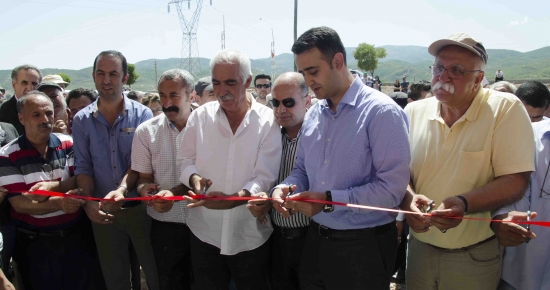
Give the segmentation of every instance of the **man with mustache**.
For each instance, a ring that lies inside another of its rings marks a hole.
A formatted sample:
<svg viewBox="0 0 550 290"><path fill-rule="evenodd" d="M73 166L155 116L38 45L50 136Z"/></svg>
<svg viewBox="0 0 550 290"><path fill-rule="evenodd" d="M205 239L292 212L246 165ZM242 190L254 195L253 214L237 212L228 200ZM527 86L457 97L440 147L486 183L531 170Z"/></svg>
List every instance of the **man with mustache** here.
<svg viewBox="0 0 550 290"><path fill-rule="evenodd" d="M150 289L159 289L158 275L150 239L151 219L146 212L146 206L138 201L124 201L124 197L138 197L135 187L139 174L131 170L131 151L134 132L140 124L153 117L150 109L123 96L122 89L128 78L128 65L125 57L119 51L102 51L94 61L92 76L100 97L95 102L78 112L74 118L72 127L75 144L75 162L78 187L83 195L108 199L101 201L87 201L84 208L91 221L103 272L108 289L130 289L130 269L129 240L133 244L146 277Z"/></svg>
<svg viewBox="0 0 550 290"><path fill-rule="evenodd" d="M193 91L193 77L186 71L179 69L172 69L163 73L158 82L158 92L164 113L139 125L136 131L132 145L132 169L140 174L137 189L141 196L153 195L166 197L186 194L189 189L179 182L180 168L176 166L176 140L186 126L191 110L191 104L190 97ZM147 212L152 217L151 239L160 281L160 289L190 289L190 276L189 229L186 223L186 201L175 202L156 199L148 203Z"/></svg>
<svg viewBox="0 0 550 290"><path fill-rule="evenodd" d="M456 33L431 44L428 50L436 59L431 67L432 81L432 91L435 97L411 103L404 109L411 125L409 137L411 146L410 183L401 208L420 213L423 207L433 206L432 216L408 214L406 218L412 232L407 260L407 289L496 289L501 275L502 250L488 222L446 217L461 217L491 219L491 212L522 197L531 173L534 169L534 139L529 118L520 100L512 95L482 88L481 84L488 56L483 45L465 33Z"/></svg>
<svg viewBox="0 0 550 290"><path fill-rule="evenodd" d="M194 198L196 193L204 193L208 196L236 196L245 197L269 191L277 178L281 154L280 130L271 109L258 103L245 93L252 80L251 68L249 59L243 52L226 49L215 54L210 63L214 91L219 102L210 102L199 107L190 116L178 150L177 161L181 166L180 182L193 189L186 198L191 203L188 207L187 223L191 231L190 243L193 272L196 289L227 289L232 277L238 289L269 289L269 245L267 241L272 231L271 223L262 224L248 212L245 206L246 201L234 200L215 200Z"/></svg>
<svg viewBox="0 0 550 290"><path fill-rule="evenodd" d="M54 107L49 97L38 91L31 91L17 100L19 119L25 128L25 134L0 150L0 184L10 192L8 199L12 206L11 217L11 224L16 228L17 236L14 259L17 263L24 289L105 289L98 260L95 254L95 247L90 225L81 208L84 202L78 199L57 197L50 197L38 202L32 200L27 196L21 195L21 191L27 191L37 183L44 181L50 181L57 184L52 190L65 193L74 187L74 182L63 182L71 179L74 170L73 145L71 136L51 134L54 121Z"/></svg>
<svg viewBox="0 0 550 290"><path fill-rule="evenodd" d="M53 131L54 133L58 133L69 134L69 129L68 125L69 123L69 114L65 100L63 96L63 88L55 82L47 81L41 83L37 88L37 90L45 93L52 101L54 105L54 117L55 121Z"/></svg>

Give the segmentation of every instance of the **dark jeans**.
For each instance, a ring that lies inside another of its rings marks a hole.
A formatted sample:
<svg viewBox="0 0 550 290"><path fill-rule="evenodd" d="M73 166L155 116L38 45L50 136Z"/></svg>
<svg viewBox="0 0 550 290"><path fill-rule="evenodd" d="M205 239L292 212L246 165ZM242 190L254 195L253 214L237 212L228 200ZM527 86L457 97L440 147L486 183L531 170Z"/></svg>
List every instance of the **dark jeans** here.
<svg viewBox="0 0 550 290"><path fill-rule="evenodd" d="M300 289L299 284L299 268L305 241L305 237L289 239L283 237L279 231L275 230L272 236L272 250L271 254L272 262L272 289L277 290L295 290Z"/></svg>
<svg viewBox="0 0 550 290"><path fill-rule="evenodd" d="M14 257L23 281L24 288L28 290L39 289L69 290L76 289L106 289L100 266L89 220L84 216L79 223L75 225L70 233L64 236L32 236L25 233L17 232L17 243Z"/></svg>
<svg viewBox="0 0 550 290"><path fill-rule="evenodd" d="M301 289L338 289L345 289L349 290L356 289L379 289L388 290L397 251L397 231L394 220L387 227L387 231L379 233L374 229L353 230L354 238L326 238L320 235L318 230L312 221L305 242L300 269L300 281Z"/></svg>
<svg viewBox="0 0 550 290"><path fill-rule="evenodd" d="M190 231L187 225L179 223L163 222L152 219L151 242L156 262L160 286L160 290L179 289L190 289L190 252L189 239Z"/></svg>
<svg viewBox="0 0 550 290"><path fill-rule="evenodd" d="M397 276L397 279L405 279L406 261L407 250L408 240L407 240L409 233L409 228L408 224L406 220L404 220L403 223L403 229L401 235L401 243L399 244L397 253L396 257L396 261L394 267L393 273L397 272L399 269L399 272Z"/></svg>
<svg viewBox="0 0 550 290"><path fill-rule="evenodd" d="M268 267L269 255L269 242L266 242L258 248L233 255L220 255L220 249L212 245L203 242L199 239L191 232L191 255L195 289L204 290L228 289L231 278L234 280L235 284L239 290L256 290L269 289L269 271Z"/></svg>

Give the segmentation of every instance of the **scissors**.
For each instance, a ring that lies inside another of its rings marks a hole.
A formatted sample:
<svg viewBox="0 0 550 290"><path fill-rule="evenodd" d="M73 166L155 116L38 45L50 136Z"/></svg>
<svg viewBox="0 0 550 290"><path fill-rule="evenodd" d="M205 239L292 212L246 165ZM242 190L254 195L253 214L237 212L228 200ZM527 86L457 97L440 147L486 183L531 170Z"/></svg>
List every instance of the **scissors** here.
<svg viewBox="0 0 550 290"><path fill-rule="evenodd" d="M435 203L434 200L430 200L427 207L426 207L424 212L427 213L431 212L435 207ZM447 230L445 228L444 230L439 230L443 233L446 233Z"/></svg>
<svg viewBox="0 0 550 290"><path fill-rule="evenodd" d="M210 186L209 184L211 181L210 179L206 179L205 186L204 190L199 190L199 193L204 195L204 193L205 195Z"/></svg>
<svg viewBox="0 0 550 290"><path fill-rule="evenodd" d="M292 190L292 187L295 185L291 184L288 184L289 191L287 196L290 196L294 194L294 190ZM294 214L292 213L292 209L291 208L287 208L288 211L290 215Z"/></svg>

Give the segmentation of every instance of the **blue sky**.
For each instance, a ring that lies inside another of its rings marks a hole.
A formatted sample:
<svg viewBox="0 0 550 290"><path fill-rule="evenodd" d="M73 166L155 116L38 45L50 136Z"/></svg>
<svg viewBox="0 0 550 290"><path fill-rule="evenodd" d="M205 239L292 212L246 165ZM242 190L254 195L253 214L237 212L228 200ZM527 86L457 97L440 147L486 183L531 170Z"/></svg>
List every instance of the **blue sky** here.
<svg viewBox="0 0 550 290"><path fill-rule="evenodd" d="M122 51L130 63L152 58L163 59L173 57L180 57L182 33L176 10L174 6L167 14L167 0L0 0L0 27L0 69L11 69L19 64L28 63L44 68L80 69L92 65L93 60L100 51L110 49ZM485 44L486 48L515 50L524 52L550 45L547 29L550 28L550 2L540 0L511 1L507 0L474 1L470 0L455 1L415 0L404 1L325 0L299 0L298 35L312 27L324 25L334 28L339 34L346 47L353 47L364 41L375 45L410 45L427 46L433 41L460 31L466 32ZM289 52L293 41L293 18L294 0L211 0L204 0L198 28L199 55L208 58L221 48L222 19L225 15L226 47L243 50L250 58L262 58L270 56L273 29L276 54ZM196 0L191 0L191 8L196 7Z"/></svg>

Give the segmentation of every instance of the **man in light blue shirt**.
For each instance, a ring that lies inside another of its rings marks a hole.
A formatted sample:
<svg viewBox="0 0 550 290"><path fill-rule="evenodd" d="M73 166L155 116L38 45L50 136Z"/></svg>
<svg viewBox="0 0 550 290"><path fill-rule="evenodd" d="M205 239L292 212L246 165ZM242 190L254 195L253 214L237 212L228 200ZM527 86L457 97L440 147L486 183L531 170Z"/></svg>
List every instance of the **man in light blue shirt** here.
<svg viewBox="0 0 550 290"><path fill-rule="evenodd" d="M130 289L130 270L129 241L133 244L147 278L150 289L159 289L158 276L150 240L151 218L147 215L145 205L138 201L123 202L125 197L138 197L135 187L138 175L130 169L132 141L137 126L152 117L152 111L144 106L123 96L122 89L128 78L126 58L118 51L103 51L95 58L92 76L100 98L77 113L73 120L73 134L77 183L83 195L115 200L106 202L87 201L84 209L92 222L94 235L106 284L108 289Z"/></svg>
<svg viewBox="0 0 550 290"><path fill-rule="evenodd" d="M306 82L320 101L308 111L303 124L301 137L298 144L296 161L291 175L273 190L274 208L284 216L297 211L312 217L305 244L300 267L300 284L302 289L365 289L388 289L397 248L397 231L395 225L395 213L362 210L345 207L278 199L287 196L289 189L288 184L296 184L291 189L298 193L291 196L298 198L307 198L390 208L396 208L403 199L409 179L409 169L410 153L406 117L403 111L387 96L364 85L358 77L354 79L347 69L344 47L337 33L328 27L308 29L294 44L292 49L299 72L305 77Z"/></svg>

